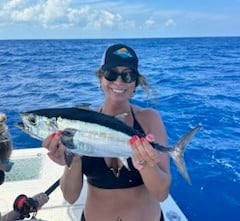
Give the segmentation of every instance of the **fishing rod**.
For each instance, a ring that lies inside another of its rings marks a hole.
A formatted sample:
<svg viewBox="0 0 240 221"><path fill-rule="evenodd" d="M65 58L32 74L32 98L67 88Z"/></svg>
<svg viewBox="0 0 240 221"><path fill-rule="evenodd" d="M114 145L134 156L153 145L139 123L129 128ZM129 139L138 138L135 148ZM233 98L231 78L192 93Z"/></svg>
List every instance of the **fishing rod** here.
<svg viewBox="0 0 240 221"><path fill-rule="evenodd" d="M58 179L55 183L50 186L44 193L48 196L58 187L60 183L60 179Z"/></svg>
<svg viewBox="0 0 240 221"><path fill-rule="evenodd" d="M31 217L30 213L33 213L32 217L35 217L37 213L39 204L37 200L34 200L34 199L23 194L20 194L15 200L13 205L14 211L16 211L20 214L19 219L29 218ZM59 179L49 187L44 193L48 196L58 187L60 183L60 179Z"/></svg>

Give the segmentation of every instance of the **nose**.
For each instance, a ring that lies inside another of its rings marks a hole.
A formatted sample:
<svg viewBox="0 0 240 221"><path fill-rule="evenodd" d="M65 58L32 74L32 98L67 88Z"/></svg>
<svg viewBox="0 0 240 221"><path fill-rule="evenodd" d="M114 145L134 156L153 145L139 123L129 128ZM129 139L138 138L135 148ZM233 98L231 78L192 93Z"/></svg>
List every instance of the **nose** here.
<svg viewBox="0 0 240 221"><path fill-rule="evenodd" d="M119 74L117 78L114 82L119 84L124 83L121 76Z"/></svg>

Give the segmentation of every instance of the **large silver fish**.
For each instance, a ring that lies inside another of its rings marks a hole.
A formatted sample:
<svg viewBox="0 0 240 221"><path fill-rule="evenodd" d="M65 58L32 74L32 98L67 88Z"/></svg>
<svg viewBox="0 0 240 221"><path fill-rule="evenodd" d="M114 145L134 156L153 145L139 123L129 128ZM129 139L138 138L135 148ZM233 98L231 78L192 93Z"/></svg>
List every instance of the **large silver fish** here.
<svg viewBox="0 0 240 221"><path fill-rule="evenodd" d="M22 123L18 123L18 127L31 136L40 140L45 139L50 134L59 130L63 131L62 132L61 142L66 146L68 151L82 155L98 157L115 157L121 159L125 166L124 160L122 160L132 156L132 150L129 144L129 140L133 135L137 135L141 137L145 137L145 134L140 133L127 125L123 122L115 117L106 115L95 111L83 108L49 108L19 113L22 119ZM185 135L172 147L165 147L156 143L151 143L155 149L161 152L169 152L180 173L190 185L191 181L186 168L184 158L184 149L193 136L199 131L200 126L197 126Z"/></svg>

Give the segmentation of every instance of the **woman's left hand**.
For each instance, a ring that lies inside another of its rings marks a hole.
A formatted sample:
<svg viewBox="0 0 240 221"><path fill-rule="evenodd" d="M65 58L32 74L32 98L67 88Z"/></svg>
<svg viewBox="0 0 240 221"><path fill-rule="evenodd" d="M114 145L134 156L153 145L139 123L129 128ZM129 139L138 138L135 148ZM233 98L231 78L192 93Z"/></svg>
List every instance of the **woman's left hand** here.
<svg viewBox="0 0 240 221"><path fill-rule="evenodd" d="M160 155L158 151L154 149L150 143L154 141L154 139L153 135L149 134L144 138L144 137L133 136L129 141L133 151L133 155L132 160L133 164L136 169L141 170L147 166L153 167L157 165L160 161Z"/></svg>

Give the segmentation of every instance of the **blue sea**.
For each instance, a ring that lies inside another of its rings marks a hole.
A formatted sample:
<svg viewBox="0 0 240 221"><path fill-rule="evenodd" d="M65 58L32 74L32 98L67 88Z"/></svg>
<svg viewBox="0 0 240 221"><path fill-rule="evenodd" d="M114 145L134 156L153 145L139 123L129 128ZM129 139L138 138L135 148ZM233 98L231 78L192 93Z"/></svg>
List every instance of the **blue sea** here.
<svg viewBox="0 0 240 221"><path fill-rule="evenodd" d="M20 120L18 112L34 109L49 107L69 107L79 105L83 103L91 103L93 108L100 105L103 99L103 95L95 75L95 70L99 67L103 52L108 45L115 43L126 43L133 47L139 56L140 62L140 72L145 75L152 89L149 95L139 88L132 99L132 103L145 107L155 108L163 118L169 135L169 143L173 144L185 133L196 125L201 125L202 129L190 142L185 153L186 162L192 181L192 185L188 185L177 172L175 166L171 162L172 179L171 194L188 219L192 221L225 220L240 221L240 38L236 37L211 38L169 38L145 39L51 40L0 40L0 112L5 112L8 117L8 125L12 136L14 149L38 147L42 144L20 131L15 125Z"/></svg>

